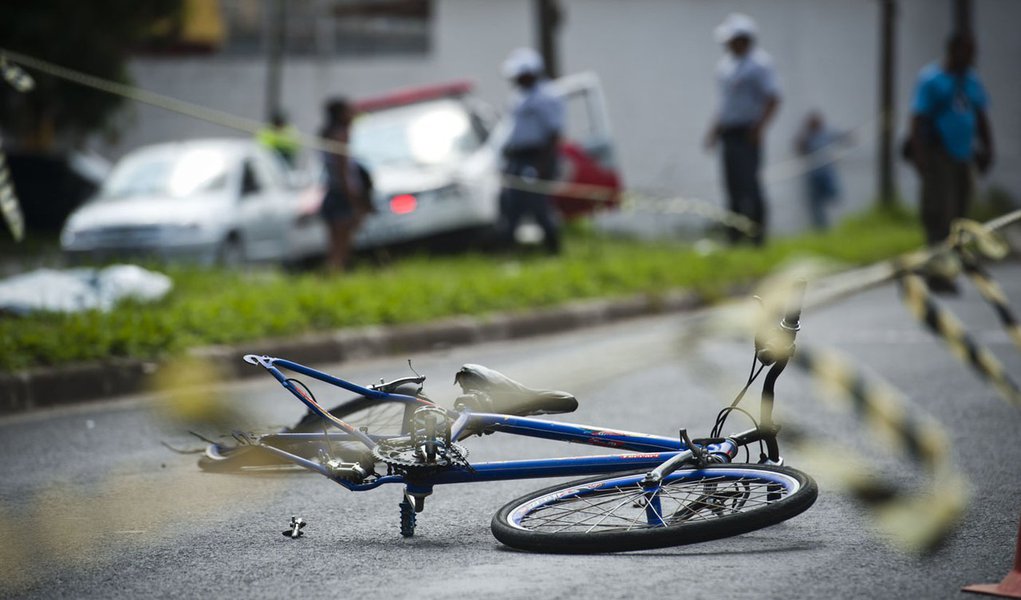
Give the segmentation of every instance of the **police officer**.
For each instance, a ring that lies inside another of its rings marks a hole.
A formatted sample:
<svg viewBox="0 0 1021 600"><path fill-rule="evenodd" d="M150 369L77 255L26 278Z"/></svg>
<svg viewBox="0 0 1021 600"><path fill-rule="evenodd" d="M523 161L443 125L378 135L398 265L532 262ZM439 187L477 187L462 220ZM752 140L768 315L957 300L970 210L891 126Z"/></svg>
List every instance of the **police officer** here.
<svg viewBox="0 0 1021 600"><path fill-rule="evenodd" d="M544 247L553 254L560 252L560 219L547 193L528 188L531 183L551 182L556 178L558 147L564 120L563 101L553 93L544 77L544 64L540 55L532 48L519 48L511 52L503 64L502 74L518 88L510 104L511 131L503 147L504 161L504 172L507 177L501 199L505 237L511 244L522 217L531 215L544 232Z"/></svg>
<svg viewBox="0 0 1021 600"><path fill-rule="evenodd" d="M731 15L714 31L717 39L728 50L716 69L720 95L719 109L706 137L705 146L711 150L718 141L722 142L723 173L730 211L748 217L759 227L750 240L760 246L765 242L766 217L767 209L759 174L765 131L780 105L780 89L771 58L756 46L757 29L753 20L745 15L737 13ZM731 242L743 241L743 234L732 228L727 231Z"/></svg>

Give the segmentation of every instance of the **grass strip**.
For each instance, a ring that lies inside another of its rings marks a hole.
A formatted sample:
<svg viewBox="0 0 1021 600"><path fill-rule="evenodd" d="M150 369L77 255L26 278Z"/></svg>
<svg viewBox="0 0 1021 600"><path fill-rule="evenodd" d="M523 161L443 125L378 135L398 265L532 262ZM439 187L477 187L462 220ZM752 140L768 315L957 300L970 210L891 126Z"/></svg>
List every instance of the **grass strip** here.
<svg viewBox="0 0 1021 600"><path fill-rule="evenodd" d="M625 296L641 293L655 295L678 289L691 289L709 299L719 298L733 285L753 282L787 260L806 257L831 259L850 265L868 264L921 246L921 230L914 218L897 211L874 211L847 219L831 231L775 240L765 248L735 247L700 254L692 244L611 239L583 231L571 231L562 256L525 255L516 257L488 255L413 256L382 267L365 267L336 278L313 272L294 274L272 271L232 271L174 267L163 269L174 281L174 289L162 302L147 304L124 302L108 313L50 314L0 318L0 371L118 357L151 359L169 356L203 345L239 343L263 338L358 326L421 322L454 315L477 315L550 306L576 299Z"/></svg>

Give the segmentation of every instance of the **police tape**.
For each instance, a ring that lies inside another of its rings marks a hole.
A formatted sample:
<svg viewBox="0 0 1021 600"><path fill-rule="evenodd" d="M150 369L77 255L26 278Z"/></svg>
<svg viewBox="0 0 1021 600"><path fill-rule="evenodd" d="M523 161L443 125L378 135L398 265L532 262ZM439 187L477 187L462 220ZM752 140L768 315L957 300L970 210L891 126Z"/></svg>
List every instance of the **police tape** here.
<svg viewBox="0 0 1021 600"><path fill-rule="evenodd" d="M8 62L7 57L0 52L0 76L17 91L24 93L30 91L34 88L34 80L22 69L16 65Z"/></svg>
<svg viewBox="0 0 1021 600"><path fill-rule="evenodd" d="M817 350L800 344L790 363L802 369L829 391L838 392L860 423L874 435L922 468L925 482L917 491L905 493L903 480L892 481L875 472L871 465L852 451L835 451L831 441L798 436L791 440L811 472L828 476L849 491L854 498L872 510L877 527L896 544L912 551L927 551L932 549L953 530L964 510L969 498L967 481L954 464L949 451L949 437L937 421L910 403L894 386L875 375L868 375L846 358L832 350Z"/></svg>
<svg viewBox="0 0 1021 600"><path fill-rule="evenodd" d="M3 149L3 142L0 138L0 210L15 241L21 241L24 236L24 218L15 192Z"/></svg>
<svg viewBox="0 0 1021 600"><path fill-rule="evenodd" d="M883 536L904 549L919 552L930 550L953 529L968 501L967 481L955 467L949 452L949 437L937 421L909 402L906 396L879 376L867 374L850 360L833 350L812 348L799 343L790 364L806 372L824 391L821 397L849 410L870 435L882 441L878 448L892 450L920 466L921 483L885 478L859 453L839 449L832 440L785 428L784 443L793 446L811 474L823 477L846 490L869 509L874 524ZM820 273L819 265L802 265L789 267L767 278L757 289L754 299L730 304L692 323L682 336L683 354L695 360L691 370L698 375L716 376L720 369L708 367L696 347L710 338L742 336L762 339L763 330L776 327L777 316L792 303L793 282Z"/></svg>
<svg viewBox="0 0 1021 600"><path fill-rule="evenodd" d="M1010 248L983 225L969 220L958 220L953 223L952 235L954 240L953 248L958 257L961 268L985 300L991 305L1016 347L1021 351L1021 327L1011 308L1004 292L992 276L981 264L980 257L1000 259L1006 256Z"/></svg>
<svg viewBox="0 0 1021 600"><path fill-rule="evenodd" d="M995 280L978 261L971 257L962 257L962 269L972 282L983 298L991 305L1016 347L1021 351L1021 325L1017 320L1002 289Z"/></svg>
<svg viewBox="0 0 1021 600"><path fill-rule="evenodd" d="M3 141L0 137L0 211L14 239L20 242L24 237L24 217L15 191L3 148ZM0 76L17 91L23 93L30 91L34 88L34 80L18 66L10 63L4 55L0 52Z"/></svg>
<svg viewBox="0 0 1021 600"><path fill-rule="evenodd" d="M657 198L650 194L633 191L622 192L615 187L603 185L540 179L513 175L503 175L500 182L504 188L565 198L584 200L597 203L611 204L619 201L621 208L636 212L649 212L655 214L688 214L704 218L738 230L748 236L754 236L760 227L757 223L745 216L720 207L707 201L691 197L675 196Z"/></svg>
<svg viewBox="0 0 1021 600"><path fill-rule="evenodd" d="M1021 408L1021 391L1007 373L1003 365L989 350L982 346L968 333L963 324L952 312L939 306L934 299L922 277L906 271L899 279L903 299L916 318L948 345L955 356L983 378L990 382L1009 403Z"/></svg>
<svg viewBox="0 0 1021 600"><path fill-rule="evenodd" d="M140 103L149 105L224 127L255 135L268 124L261 121L242 117L129 85L98 77L4 48L0 48L0 55L6 55L10 61L51 76ZM348 155L347 145L337 141L299 133L301 145L308 148L339 155Z"/></svg>

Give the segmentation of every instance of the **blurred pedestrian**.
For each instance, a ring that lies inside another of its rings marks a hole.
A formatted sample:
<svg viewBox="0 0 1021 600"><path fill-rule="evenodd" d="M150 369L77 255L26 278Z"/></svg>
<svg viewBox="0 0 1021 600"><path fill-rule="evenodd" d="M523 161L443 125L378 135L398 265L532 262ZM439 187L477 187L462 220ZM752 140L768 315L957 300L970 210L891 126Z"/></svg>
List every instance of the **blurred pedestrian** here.
<svg viewBox="0 0 1021 600"><path fill-rule="evenodd" d="M338 272L348 268L353 238L364 217L370 212L373 186L371 177L367 170L350 155L350 128L354 114L349 102L342 98L328 100L325 106L325 123L320 133L321 138L338 144L343 152L325 151L323 156L326 178L326 190L319 212L328 226L330 243L326 264L330 270Z"/></svg>
<svg viewBox="0 0 1021 600"><path fill-rule="evenodd" d="M760 246L765 242L766 224L766 202L759 177L765 132L780 103L780 89L771 58L757 46L757 28L755 22L746 15L735 13L728 16L715 30L716 40L727 48L716 69L719 92L719 108L705 139L706 149L712 149L720 141L723 173L730 211L745 216L758 226L750 240ZM734 228L728 228L728 237L732 243L742 241L745 234Z"/></svg>
<svg viewBox="0 0 1021 600"><path fill-rule="evenodd" d="M542 57L532 48L518 48L510 53L502 67L503 75L518 88L510 103L511 131L503 147L504 173L508 178L501 196L501 206L505 239L513 245L516 229L524 216L531 216L543 231L545 248L554 255L560 251L560 217L546 192L534 189L522 189L522 186L548 184L556 179L559 144L564 122L564 108L562 100L552 92L544 76L545 67Z"/></svg>
<svg viewBox="0 0 1021 600"><path fill-rule="evenodd" d="M290 168L294 167L297 159L297 155L300 149L300 143L298 131L290 124L284 112L277 110L273 114L269 125L261 129L257 135L257 140L266 147L274 151L286 164Z"/></svg>
<svg viewBox="0 0 1021 600"><path fill-rule="evenodd" d="M947 40L942 63L931 63L920 70L913 97L909 155L921 179L921 216L927 242L930 246L938 245L948 237L952 221L965 216L973 189L972 165L984 174L992 164L994 156L993 137L987 117L988 95L973 67L976 50L974 38L969 33L956 33ZM943 273L933 272L929 275L931 287L936 291L955 291L953 281Z"/></svg>
<svg viewBox="0 0 1021 600"><path fill-rule="evenodd" d="M805 178L806 194L813 226L820 231L829 228L829 219L827 213L827 207L839 198L840 187L832 150L835 145L848 142L851 138L849 133L837 131L827 126L820 111L811 111L806 117L802 127L795 140L795 151L805 159L807 170Z"/></svg>

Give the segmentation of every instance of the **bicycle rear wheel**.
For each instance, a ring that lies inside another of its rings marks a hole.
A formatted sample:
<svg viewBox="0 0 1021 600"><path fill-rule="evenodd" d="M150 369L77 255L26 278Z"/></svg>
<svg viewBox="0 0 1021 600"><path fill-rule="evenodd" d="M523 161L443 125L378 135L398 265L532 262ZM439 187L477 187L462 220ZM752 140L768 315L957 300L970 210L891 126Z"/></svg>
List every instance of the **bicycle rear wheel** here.
<svg viewBox="0 0 1021 600"><path fill-rule="evenodd" d="M371 434L396 436L406 433L408 414L405 403L394 401L383 401L358 396L328 411L334 416L357 428L365 427ZM290 469L301 469L293 463L259 446L249 445L229 446L214 444L208 447L197 463L202 470L214 472L249 472ZM323 439L288 442L276 439L271 445L304 458L316 459L320 448L328 449L331 455L346 461L356 461L367 449L358 441L335 441L329 444ZM324 419L310 412L293 427L284 429L284 433L315 433L323 431ZM328 425L327 429L337 430Z"/></svg>
<svg viewBox="0 0 1021 600"><path fill-rule="evenodd" d="M688 544L733 536L776 524L806 511L815 501L818 491L815 482L804 473L790 468L754 465L720 465L699 469L681 469L666 477L656 489L645 489L641 484L645 471L621 475L603 476L562 484L534 492L505 505L493 518L491 528L495 537L504 544L528 551L568 553L608 552L648 549Z"/></svg>

